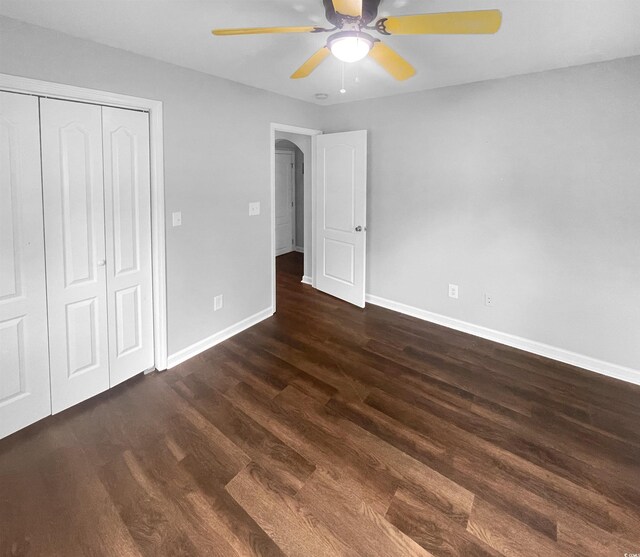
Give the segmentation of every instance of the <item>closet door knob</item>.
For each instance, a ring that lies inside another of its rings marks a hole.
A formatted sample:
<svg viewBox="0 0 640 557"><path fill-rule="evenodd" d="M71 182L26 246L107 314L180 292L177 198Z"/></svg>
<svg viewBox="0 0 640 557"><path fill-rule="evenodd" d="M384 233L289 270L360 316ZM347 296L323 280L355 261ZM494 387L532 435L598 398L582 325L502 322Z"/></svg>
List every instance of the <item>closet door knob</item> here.
<svg viewBox="0 0 640 557"><path fill-rule="evenodd" d="M102 260L98 260L97 263L98 266L105 266L106 262L103 258Z"/></svg>

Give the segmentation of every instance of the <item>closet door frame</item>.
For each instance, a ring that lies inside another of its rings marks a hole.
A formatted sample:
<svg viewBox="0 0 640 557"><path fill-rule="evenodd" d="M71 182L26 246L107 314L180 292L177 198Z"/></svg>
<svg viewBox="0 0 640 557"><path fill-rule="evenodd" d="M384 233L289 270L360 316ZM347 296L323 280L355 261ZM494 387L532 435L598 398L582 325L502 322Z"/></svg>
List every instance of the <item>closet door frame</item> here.
<svg viewBox="0 0 640 557"><path fill-rule="evenodd" d="M149 115L150 157L152 263L154 364L157 370L167 370L167 328L165 222L164 189L163 120L163 105L161 101L43 81L0 73L0 90L65 100L76 101L105 106L146 111Z"/></svg>

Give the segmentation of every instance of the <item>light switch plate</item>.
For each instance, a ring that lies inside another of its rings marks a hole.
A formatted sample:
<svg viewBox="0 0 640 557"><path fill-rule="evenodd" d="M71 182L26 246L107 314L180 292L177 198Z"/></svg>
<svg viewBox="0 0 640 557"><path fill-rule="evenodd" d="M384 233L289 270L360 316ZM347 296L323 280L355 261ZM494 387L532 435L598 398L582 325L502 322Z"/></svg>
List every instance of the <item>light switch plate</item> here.
<svg viewBox="0 0 640 557"><path fill-rule="evenodd" d="M173 212L172 215L172 223L173 227L181 226L182 222L181 212Z"/></svg>
<svg viewBox="0 0 640 557"><path fill-rule="evenodd" d="M251 216L255 216L260 214L260 202L252 202L250 203L249 204L249 215Z"/></svg>

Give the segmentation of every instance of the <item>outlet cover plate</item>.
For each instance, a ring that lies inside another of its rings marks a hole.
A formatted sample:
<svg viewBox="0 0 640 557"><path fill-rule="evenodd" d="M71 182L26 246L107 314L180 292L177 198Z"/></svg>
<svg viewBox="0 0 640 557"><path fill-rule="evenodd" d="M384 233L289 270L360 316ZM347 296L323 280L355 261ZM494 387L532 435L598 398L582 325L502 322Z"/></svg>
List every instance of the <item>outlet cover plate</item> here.
<svg viewBox="0 0 640 557"><path fill-rule="evenodd" d="M249 216L256 216L260 214L260 202L253 202L249 203Z"/></svg>

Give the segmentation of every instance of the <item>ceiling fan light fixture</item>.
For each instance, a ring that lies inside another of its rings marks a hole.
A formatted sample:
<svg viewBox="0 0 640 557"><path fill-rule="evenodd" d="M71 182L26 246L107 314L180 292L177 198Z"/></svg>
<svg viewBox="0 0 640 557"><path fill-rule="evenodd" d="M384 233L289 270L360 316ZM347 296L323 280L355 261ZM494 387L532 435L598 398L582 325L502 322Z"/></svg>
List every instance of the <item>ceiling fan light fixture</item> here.
<svg viewBox="0 0 640 557"><path fill-rule="evenodd" d="M356 31L346 31L334 34L328 40L327 44L332 54L341 61L348 63L352 63L360 60L367 56L374 43L374 39L364 33Z"/></svg>

